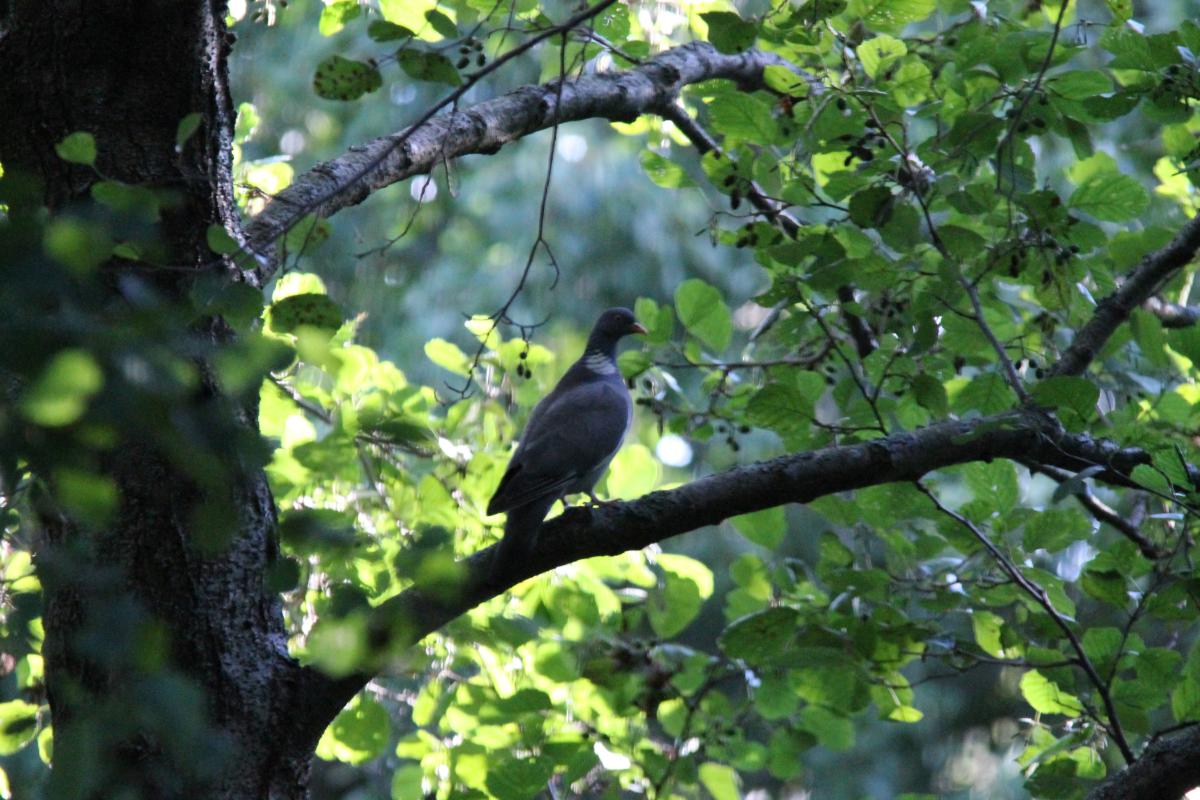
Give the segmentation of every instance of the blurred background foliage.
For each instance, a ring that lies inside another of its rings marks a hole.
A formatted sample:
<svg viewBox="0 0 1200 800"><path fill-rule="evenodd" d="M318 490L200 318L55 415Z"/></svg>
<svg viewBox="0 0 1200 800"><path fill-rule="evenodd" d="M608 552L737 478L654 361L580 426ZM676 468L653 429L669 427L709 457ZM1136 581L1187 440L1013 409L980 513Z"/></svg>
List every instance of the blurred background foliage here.
<svg viewBox="0 0 1200 800"><path fill-rule="evenodd" d="M750 40L869 87L787 112L765 93L746 105L720 87L698 86L687 99L723 137L736 168L701 159L668 123L574 124L385 190L335 219L287 262L260 323L258 300L204 286L182 306L152 297L133 310L94 309L90 254L137 238L81 216L46 227L35 217L0 227L13 276L48 251L59 269L0 286L7 327L27 347L4 365L32 385L19 418L48 437L31 441L4 427L25 462L7 465L6 486L46 457L70 511L101 526L116 502L88 455L153 409L165 418L195 379L170 332L198 313L224 313L242 336L236 348L212 355L230 395L260 395L260 425L270 451L202 427L181 459L230 447L265 462L281 512L282 559L269 579L284 596L293 653L336 675L377 663L367 647L365 610L413 584L452 585L455 558L495 541L501 521L482 516L525 415L577 355L598 309L629 304L652 333L621 357L639 403L635 428L599 493L624 500L741 462L875 435L878 416L894 430L1010 406L994 355L976 327L954 316L930 334L929 288L946 270L922 239L919 212L872 114L911 132L915 155L934 167L949 246L966 264L1016 242L1005 284L985 286L985 317L1023 352L1019 367L1029 381L1091 308L1069 288L1078 282L1097 295L1196 208L1194 184L1183 178L1196 129L1195 96L1153 89L1197 64L1146 42L1195 16L1188 2L1086 4L1069 12L1061 46L1070 60L1051 105L1032 98L1036 114L1005 172L1024 223L1007 229L989 160L1005 122L1029 89L1058 8L1047 3L810 2L779 12L799 29L784 28L768 4L618 4L603 25L648 53L699 35L733 46L751 20ZM923 494L902 485L751 515L644 551L567 566L479 607L388 663L320 740L314 798L531 797L550 792L591 797L1077 797L1119 762L1096 719L1095 699L1047 615L1005 583L962 528L937 515ZM249 212L324 157L405 125L446 90L400 70L374 21L411 26L435 54L449 20L449 60L495 57L500 33L476 50L466 24L499 7L473 0L446 3L232 2L239 195ZM1196 612L1190 565L1154 566L1114 531L1094 525L1050 479L1004 462L949 471L933 484L946 502L991 531L1052 594L1060 614L1086 623L1085 648L1124 692L1119 704L1131 736L1196 718L1200 659L1191 648ZM41 689L39 579L32 574L30 497L16 494L5 510L0 796L37 796L53 742ZM1193 451L1192 341L1142 317L1110 352L1108 436ZM781 241L732 197L747 175L788 199L813 227L798 243ZM380 86L354 103L317 96L312 76L332 57L380 60ZM863 290L849 310L868 318L882 346L864 358L836 357L827 341L853 352L832 300L847 275ZM468 104L554 75L559 54L546 46L469 91ZM542 233L558 264L536 252L528 282L508 313L531 328L487 322L518 284L535 239L552 140L555 160ZM105 318L110 338L42 320L31 296L57 308L69 294L77 319ZM154 675L157 646L135 614L126 655ZM513 27L566 16L567 4L514 4ZM1093 405L1047 396L1073 428L1096 424ZM1174 508L1157 506L1164 547L1188 533ZM1084 100L1127 90L1139 113L1086 106ZM958 129L968 99L991 138ZM1131 492L1105 496L1122 513L1146 502ZM121 367L130 352L152 355L147 373ZM87 142L71 142L62 157L87 164ZM1071 225L1057 209L1065 199L1087 217ZM872 403L857 395L863 379L879 387ZM168 696L188 699L187 687L153 684ZM767 109L761 140L744 129ZM826 337L807 309L837 328ZM1191 285L1169 287L1186 302Z"/></svg>

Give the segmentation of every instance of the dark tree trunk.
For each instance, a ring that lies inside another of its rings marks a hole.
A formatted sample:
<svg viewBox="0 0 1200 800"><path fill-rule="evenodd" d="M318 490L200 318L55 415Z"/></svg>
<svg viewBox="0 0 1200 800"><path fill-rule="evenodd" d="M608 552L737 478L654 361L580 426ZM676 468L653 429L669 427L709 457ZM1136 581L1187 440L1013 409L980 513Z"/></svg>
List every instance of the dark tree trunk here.
<svg viewBox="0 0 1200 800"><path fill-rule="evenodd" d="M275 505L263 474L230 446L219 465L223 483L202 480L156 437L123 430L121 442L102 457L102 468L120 490L119 515L101 530L78 524L48 504L41 507L44 535L36 557L45 592L45 666L56 744L51 796L173 798L297 798L305 796L314 730L293 733L303 682L314 676L289 657L278 597L263 586L274 552ZM57 214L76 209L100 177L164 191L176 199L163 210L158 234L172 268L156 270L111 262L104 267L106 290L118 297L126 268L166 298L183 298L199 274L232 269L206 247L206 229L213 224L240 231L232 195L229 145L234 119L226 78L226 57L232 38L224 26L225 3L215 0L14 0L0 6L0 161L8 173L28 173L42 181L46 204ZM220 397L205 363L197 358L202 387L189 402L217 425L256 437L256 408ZM75 130L94 134L98 151L95 171L56 157L54 145ZM221 320L211 320L190 331L198 344L212 346L230 336ZM178 124L192 113L200 114L201 126L182 148L175 147Z"/></svg>

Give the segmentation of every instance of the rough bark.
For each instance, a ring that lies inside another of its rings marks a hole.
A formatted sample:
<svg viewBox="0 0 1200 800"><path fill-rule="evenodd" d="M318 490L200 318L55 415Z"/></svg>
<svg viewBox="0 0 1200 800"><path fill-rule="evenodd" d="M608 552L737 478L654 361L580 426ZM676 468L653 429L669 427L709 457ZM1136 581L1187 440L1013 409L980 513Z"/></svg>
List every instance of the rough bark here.
<svg viewBox="0 0 1200 800"><path fill-rule="evenodd" d="M44 538L36 556L45 591L44 619L46 680L55 733L55 767L50 794L56 797L114 796L133 789L142 797L303 797L311 751L288 740L292 691L301 672L289 656L278 598L264 590L263 574L273 554L275 506L262 471L241 469L232 450L226 463L228 492L198 486L152 435L123 430L121 447L105 454L103 468L116 482L121 498L119 518L107 530L87 530L43 505ZM166 297L182 297L197 274L228 266L215 262L204 237L210 223L238 230L230 168L233 112L227 89L225 59L231 41L224 27L224 3L212 0L54 2L19 0L8 7L0 42L0 160L8 173L31 173L43 183L46 203L53 212L69 211L84 201L98 172L59 160L53 146L71 132L90 131L98 145L97 169L104 177L171 192L180 202L164 210L159 232L173 263L183 268L137 273ZM95 642L121 643L121 624L166 632L166 662L157 669L140 669L126 652L100 657ZM192 512L203 503L219 509L232 525L228 548L201 549ZM210 381L193 401L241 428L253 430L257 411L218 396ZM178 122L194 111L203 115L201 128L180 152L175 149ZM229 334L216 320L193 331L197 343L213 345ZM183 751L171 740L172 728L195 723L199 734ZM124 266L113 262L105 267L115 294ZM198 697L199 720L186 716L187 697Z"/></svg>
<svg viewBox="0 0 1200 800"><path fill-rule="evenodd" d="M1181 733L1159 740L1145 749L1136 762L1110 777L1089 793L1088 800L1176 800L1200 785L1200 728L1193 727Z"/></svg>

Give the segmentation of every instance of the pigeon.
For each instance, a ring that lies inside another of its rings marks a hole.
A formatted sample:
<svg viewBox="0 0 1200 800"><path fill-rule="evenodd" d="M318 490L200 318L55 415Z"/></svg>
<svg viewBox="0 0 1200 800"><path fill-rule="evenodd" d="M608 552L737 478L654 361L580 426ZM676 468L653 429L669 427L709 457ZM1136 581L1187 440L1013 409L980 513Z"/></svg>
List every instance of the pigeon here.
<svg viewBox="0 0 1200 800"><path fill-rule="evenodd" d="M487 515L507 513L504 535L490 567L490 580L495 583L532 552L538 529L555 501L575 493L586 493L594 503L599 503L591 491L621 446L631 423L633 403L615 359L618 340L629 334L647 332L628 308L610 308L601 314L591 331L583 355L571 366L553 390L534 407L504 475L486 509Z"/></svg>

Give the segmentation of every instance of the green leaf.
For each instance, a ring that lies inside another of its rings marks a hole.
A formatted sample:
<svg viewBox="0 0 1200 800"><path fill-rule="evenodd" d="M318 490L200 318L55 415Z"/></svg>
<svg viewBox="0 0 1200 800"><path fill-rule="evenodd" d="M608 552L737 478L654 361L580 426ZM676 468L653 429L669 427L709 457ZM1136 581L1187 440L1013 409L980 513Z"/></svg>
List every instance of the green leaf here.
<svg viewBox="0 0 1200 800"><path fill-rule="evenodd" d="M240 247L224 227L213 223L206 230L206 241L209 248L212 252L223 255L231 255L240 252Z"/></svg>
<svg viewBox="0 0 1200 800"><path fill-rule="evenodd" d="M702 784L714 800L740 800L741 795L738 786L739 781L737 771L731 767L713 762L709 762L699 766L699 776Z"/></svg>
<svg viewBox="0 0 1200 800"><path fill-rule="evenodd" d="M629 37L631 29L630 12L625 6L618 4L612 6L593 18L596 33L612 42L620 42Z"/></svg>
<svg viewBox="0 0 1200 800"><path fill-rule="evenodd" d="M256 108L252 103L242 102L238 107L233 140L237 143L244 143L252 137L260 122L259 116Z"/></svg>
<svg viewBox="0 0 1200 800"><path fill-rule="evenodd" d="M1053 682L1037 670L1030 670L1022 676L1019 684L1021 692L1028 703L1037 711L1044 714L1059 714L1069 717L1078 717L1083 711L1083 707L1078 698L1062 690Z"/></svg>
<svg viewBox="0 0 1200 800"><path fill-rule="evenodd" d="M1054 409L1066 408L1072 411L1082 420L1089 420L1096 415L1096 404L1099 398L1099 389L1091 381L1080 377L1058 376L1044 379L1032 387L1031 396L1039 404Z"/></svg>
<svg viewBox="0 0 1200 800"><path fill-rule="evenodd" d="M115 483L110 477L71 467L63 467L56 470L53 475L55 493L67 511L81 521L98 527L109 523L120 499L119 492Z"/></svg>
<svg viewBox="0 0 1200 800"><path fill-rule="evenodd" d="M313 82L314 89L317 95L325 99L347 101L355 100L365 94L379 89L382 85L382 77L376 64L347 59L338 55L333 55L320 62L315 72Z"/></svg>
<svg viewBox="0 0 1200 800"><path fill-rule="evenodd" d="M680 633L695 619L705 598L712 594L712 573L702 564L686 557L667 554L661 554L658 561L664 572L664 579L657 591L651 593L647 607L650 624L656 634L664 638L672 637Z"/></svg>
<svg viewBox="0 0 1200 800"><path fill-rule="evenodd" d="M199 129L203 119L202 115L198 112L194 112L186 115L181 119L177 127L175 139L177 149L181 149L184 145Z"/></svg>
<svg viewBox="0 0 1200 800"><path fill-rule="evenodd" d="M947 393L943 384L934 377L925 373L921 373L913 377L912 384L913 395L920 405L939 417L945 416L949 411L949 405Z"/></svg>
<svg viewBox="0 0 1200 800"><path fill-rule="evenodd" d="M724 653L731 658L741 659L753 664L764 664L786 655L786 649L795 636L798 613L792 608L778 606L739 618L728 626L719 637L718 643Z"/></svg>
<svg viewBox="0 0 1200 800"><path fill-rule="evenodd" d="M1200 718L1200 640L1192 644L1183 667L1181 679L1171 695L1171 705L1172 713L1176 721L1181 723L1194 721Z"/></svg>
<svg viewBox="0 0 1200 800"><path fill-rule="evenodd" d="M487 772L486 785L489 792L500 800L527 800L538 795L544 789L553 772L553 763L546 757L518 757L500 758L498 764L490 765Z"/></svg>
<svg viewBox="0 0 1200 800"><path fill-rule="evenodd" d="M963 467L963 474L967 484L978 501L985 502L997 511L1004 512L1016 506L1019 496L1019 486L1016 472L1011 462L1002 459L990 462L973 462Z"/></svg>
<svg viewBox="0 0 1200 800"><path fill-rule="evenodd" d="M159 220L159 204L154 192L147 188L114 181L96 181L89 191L95 201L142 223L153 224Z"/></svg>
<svg viewBox="0 0 1200 800"><path fill-rule="evenodd" d="M1026 522L1023 542L1027 550L1044 549L1050 552L1057 552L1086 537L1091 530L1091 526L1083 514L1076 509L1047 509L1035 514Z"/></svg>
<svg viewBox="0 0 1200 800"><path fill-rule="evenodd" d="M864 70L872 79L876 79L881 72L908 53L908 49L903 41L886 34L881 34L864 42L855 49Z"/></svg>
<svg viewBox="0 0 1200 800"><path fill-rule="evenodd" d="M406 764L393 771L391 783L391 800L408 800L425 795L423 784L423 771L419 764Z"/></svg>
<svg viewBox="0 0 1200 800"><path fill-rule="evenodd" d="M889 188L884 186L871 186L852 195L849 205L849 217L857 225L863 228L878 228L887 224L891 217L895 206L895 197Z"/></svg>
<svg viewBox="0 0 1200 800"><path fill-rule="evenodd" d="M1172 486L1164 474L1153 466L1143 464L1135 467L1131 474L1131 478L1140 485L1167 497L1172 495Z"/></svg>
<svg viewBox="0 0 1200 800"><path fill-rule="evenodd" d="M782 434L797 432L811 425L814 409L814 403L794 386L783 383L769 383L754 394L746 408L747 421L754 426L774 430ZM809 373L814 375L824 383L816 373Z"/></svg>
<svg viewBox="0 0 1200 800"><path fill-rule="evenodd" d="M104 381L103 372L91 354L81 349L65 349L56 354L25 394L21 406L24 414L32 423L48 427L60 427L68 425L79 419L86 410L89 400L102 388Z"/></svg>
<svg viewBox="0 0 1200 800"><path fill-rule="evenodd" d="M936 8L936 0L851 0L848 7L849 14L860 18L869 30L897 31L906 25L927 18Z"/></svg>
<svg viewBox="0 0 1200 800"><path fill-rule="evenodd" d="M802 754L815 743L815 738L806 732L793 730L780 726L773 731L768 746L768 770L771 775L780 780L788 780L799 774L803 768Z"/></svg>
<svg viewBox="0 0 1200 800"><path fill-rule="evenodd" d="M751 541L769 549L774 549L782 540L787 528L785 510L782 505L746 514L733 517L729 520L736 529Z"/></svg>
<svg viewBox="0 0 1200 800"><path fill-rule="evenodd" d="M806 79L789 67L781 65L767 65L763 71L763 81L767 87L779 93L793 97L805 97L809 94L810 85Z"/></svg>
<svg viewBox="0 0 1200 800"><path fill-rule="evenodd" d="M1120 630L1114 627L1094 627L1086 630L1082 639L1083 648L1090 661L1103 674L1108 673L1119 655L1123 638Z"/></svg>
<svg viewBox="0 0 1200 800"><path fill-rule="evenodd" d="M993 613L985 610L976 610L971 614L972 629L976 642L985 653L997 658L1005 657L1005 649L1002 643L1002 634L1004 626L1004 619Z"/></svg>
<svg viewBox="0 0 1200 800"><path fill-rule="evenodd" d="M716 351L722 351L728 346L732 333L732 316L719 290L699 279L689 279L680 284L675 293L675 303L679 318L691 334L695 336L710 348Z"/></svg>
<svg viewBox="0 0 1200 800"><path fill-rule="evenodd" d="M6 756L16 752L31 742L38 733L37 716L38 706L19 700L14 700L0 704L0 755Z"/></svg>
<svg viewBox="0 0 1200 800"><path fill-rule="evenodd" d="M1097 70L1076 70L1064 74L1047 81L1047 89L1067 99L1083 99L1112 92L1112 80L1105 74Z"/></svg>
<svg viewBox="0 0 1200 800"><path fill-rule="evenodd" d="M758 30L755 24L744 20L736 13L724 11L713 11L699 14L708 27L708 39L719 52L730 54L744 51L753 45L757 37Z"/></svg>
<svg viewBox="0 0 1200 800"><path fill-rule="evenodd" d="M631 499L648 493L657 485L659 477L659 462L645 445L635 443L623 447L616 455L611 463L611 468L605 482L605 486L609 495L615 498Z"/></svg>
<svg viewBox="0 0 1200 800"><path fill-rule="evenodd" d="M653 363L649 354L640 350L629 350L619 354L617 361L621 376L627 379L634 378L641 374L651 367Z"/></svg>
<svg viewBox="0 0 1200 800"><path fill-rule="evenodd" d="M448 84L456 87L462 83L462 79L458 71L450 60L439 52L423 51L407 48L397 52L398 63L405 73L416 80Z"/></svg>
<svg viewBox="0 0 1200 800"><path fill-rule="evenodd" d="M390 734L390 725L387 710L379 703L360 695L357 699L341 711L326 731L317 747L317 755L328 760L336 760L355 765L362 764L380 755L387 746Z"/></svg>
<svg viewBox="0 0 1200 800"><path fill-rule="evenodd" d="M655 563L665 572L693 582L696 586L701 597L706 599L711 596L714 586L713 574L707 565L697 560L683 555L667 553L660 553L655 558Z"/></svg>
<svg viewBox="0 0 1200 800"><path fill-rule="evenodd" d="M914 57L904 60L888 82L887 87L898 104L905 107L910 107L922 102L928 97L931 86L932 75L930 69L919 59Z"/></svg>
<svg viewBox="0 0 1200 800"><path fill-rule="evenodd" d="M1104 221L1123 221L1135 217L1147 208L1150 199L1147 191L1138 181L1125 175L1105 172L1094 175L1077 188L1070 198L1069 203L1071 207Z"/></svg>
<svg viewBox="0 0 1200 800"><path fill-rule="evenodd" d="M436 8L432 8L425 11L425 19L436 32L442 36L449 39L456 38L459 34L457 26L451 18Z"/></svg>
<svg viewBox="0 0 1200 800"><path fill-rule="evenodd" d="M643 169L651 180L657 185L666 188L679 188L696 186L695 182L689 177L681 166L650 150L643 150L640 155L640 162Z"/></svg>
<svg viewBox="0 0 1200 800"><path fill-rule="evenodd" d="M93 165L97 156L97 149L95 140L92 134L84 131L79 131L70 134L54 146L58 156L65 161L85 165Z"/></svg>
<svg viewBox="0 0 1200 800"><path fill-rule="evenodd" d="M850 720L818 705L809 705L800 712L799 719L800 725L815 736L821 745L836 752L850 749L854 743L854 728Z"/></svg>
<svg viewBox="0 0 1200 800"><path fill-rule="evenodd" d="M987 372L973 378L954 399L953 406L956 411L976 410L983 414L994 414L1010 409L1016 401L1016 397L1002 376L993 372Z"/></svg>
<svg viewBox="0 0 1200 800"><path fill-rule="evenodd" d="M779 139L778 125L774 117L771 106L754 96L730 91L715 94L708 107L713 129L729 137L748 140L760 144L770 144Z"/></svg>
<svg viewBox="0 0 1200 800"><path fill-rule="evenodd" d="M338 0L323 8L319 19L318 30L322 36L331 36L342 30L346 23L358 17L361 13L361 7L356 0Z"/></svg>
<svg viewBox="0 0 1200 800"><path fill-rule="evenodd" d="M307 293L288 296L272 304L269 310L269 325L272 330L281 333L290 333L302 326L306 326L319 329L336 330L342 325L344 318L342 310L328 295L316 293Z"/></svg>
<svg viewBox="0 0 1200 800"><path fill-rule="evenodd" d="M436 338L426 342L424 349L425 355L435 364L453 373L465 376L469 374L472 362L455 344L444 339Z"/></svg>
<svg viewBox="0 0 1200 800"><path fill-rule="evenodd" d="M402 39L410 39L415 37L414 32L407 27L385 20L373 20L368 27L368 35L373 41L380 42L396 41Z"/></svg>

